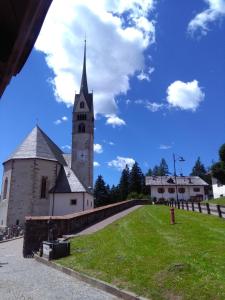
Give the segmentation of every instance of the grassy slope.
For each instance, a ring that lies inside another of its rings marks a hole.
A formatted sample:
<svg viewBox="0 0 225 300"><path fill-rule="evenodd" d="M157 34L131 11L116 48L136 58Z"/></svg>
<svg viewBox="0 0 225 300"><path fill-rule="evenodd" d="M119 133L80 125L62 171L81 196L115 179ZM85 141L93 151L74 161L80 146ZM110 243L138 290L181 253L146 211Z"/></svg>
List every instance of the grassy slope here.
<svg viewBox="0 0 225 300"><path fill-rule="evenodd" d="M212 199L208 201L204 201L204 203L208 203L207 202L211 204L216 204L225 205L225 197L221 197L221 198Z"/></svg>
<svg viewBox="0 0 225 300"><path fill-rule="evenodd" d="M160 206L145 206L95 234L76 238L72 240L72 256L57 261L58 263L106 281L139 294L156 300L165 299L214 299L225 299L225 283L224 279L225 269L225 221L215 217L176 209L176 225L169 225L169 218L168 207Z"/></svg>

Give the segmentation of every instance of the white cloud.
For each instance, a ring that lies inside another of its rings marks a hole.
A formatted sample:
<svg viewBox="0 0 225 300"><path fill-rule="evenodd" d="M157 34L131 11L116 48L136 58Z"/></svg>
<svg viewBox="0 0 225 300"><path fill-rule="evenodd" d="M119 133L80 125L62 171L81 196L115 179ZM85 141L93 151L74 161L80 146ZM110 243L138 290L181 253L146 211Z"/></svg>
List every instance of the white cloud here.
<svg viewBox="0 0 225 300"><path fill-rule="evenodd" d="M142 80L141 81L143 80L150 81L150 76L154 71L155 69L152 67L150 67L147 72L145 72L142 70L137 76L138 80Z"/></svg>
<svg viewBox="0 0 225 300"><path fill-rule="evenodd" d="M126 122L122 119L115 115L106 115L107 118L106 123L108 125L112 125L113 127L126 125Z"/></svg>
<svg viewBox="0 0 225 300"><path fill-rule="evenodd" d="M151 102L148 101L146 104L146 108L152 112L156 112L163 108L164 106L165 108L165 105L161 103Z"/></svg>
<svg viewBox="0 0 225 300"><path fill-rule="evenodd" d="M128 106L131 102L131 100L129 99L128 100L127 98L126 103Z"/></svg>
<svg viewBox="0 0 225 300"><path fill-rule="evenodd" d="M58 118L55 122L54 120L54 124L57 125L61 124L63 122L59 119Z"/></svg>
<svg viewBox="0 0 225 300"><path fill-rule="evenodd" d="M117 156L116 159L109 162L108 161L108 166L111 167L113 167L120 171L124 169L127 164L130 169L131 169L133 165L135 162L136 161L132 158L123 157Z"/></svg>
<svg viewBox="0 0 225 300"><path fill-rule="evenodd" d="M98 153L99 154L103 152L103 150L102 145L98 144L94 144L94 152Z"/></svg>
<svg viewBox="0 0 225 300"><path fill-rule="evenodd" d="M63 150L71 150L71 146L69 145L65 145L61 147Z"/></svg>
<svg viewBox="0 0 225 300"><path fill-rule="evenodd" d="M200 104L204 99L205 96L200 87L197 80L193 80L192 82L187 82L187 83L180 81L176 81L174 82L168 87L167 92L167 100L170 105L170 106L179 108L183 110L189 110L196 111L196 110Z"/></svg>
<svg viewBox="0 0 225 300"><path fill-rule="evenodd" d="M208 8L203 11L195 16L194 19L192 19L188 25L188 31L191 35L192 34L198 30L199 30L201 34L206 35L209 30L209 23L211 23L219 19L220 18L225 16L225 1L223 0L203 0L208 4Z"/></svg>
<svg viewBox="0 0 225 300"><path fill-rule="evenodd" d="M109 145L114 146L115 144L115 143L110 141L109 144Z"/></svg>
<svg viewBox="0 0 225 300"><path fill-rule="evenodd" d="M87 69L89 88L94 90L95 113L105 115L117 113L117 104L114 98L120 94L126 94L130 87L129 81L130 77L141 71L144 67L144 50L155 41L155 29L154 22L149 20L149 13L154 7L154 0L132 0L128 1L120 0L115 1L105 0L100 1L86 0L54 0L50 8L44 23L40 34L35 45L35 49L43 52L46 56L47 65L53 70L53 77L51 81L57 101L63 102L69 105L73 105L75 89L79 93L83 55L83 42L85 32L87 36Z"/></svg>
<svg viewBox="0 0 225 300"><path fill-rule="evenodd" d="M94 167L100 167L100 163L99 163L96 161L93 162Z"/></svg>
<svg viewBox="0 0 225 300"><path fill-rule="evenodd" d="M68 117L65 116L61 117L61 118L56 120L55 122L54 120L54 124L57 125L62 124L60 123L64 122L68 120Z"/></svg>
<svg viewBox="0 0 225 300"><path fill-rule="evenodd" d="M159 149L163 150L167 150L173 147L171 145L161 144L159 147Z"/></svg>

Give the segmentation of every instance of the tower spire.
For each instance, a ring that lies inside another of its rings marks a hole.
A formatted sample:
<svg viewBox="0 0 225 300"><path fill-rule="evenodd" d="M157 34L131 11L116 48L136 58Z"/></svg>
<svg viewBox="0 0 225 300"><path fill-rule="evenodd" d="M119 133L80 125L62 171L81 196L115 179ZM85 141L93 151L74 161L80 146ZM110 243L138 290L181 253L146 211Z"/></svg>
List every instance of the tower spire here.
<svg viewBox="0 0 225 300"><path fill-rule="evenodd" d="M80 89L80 93L88 94L88 86L87 81L86 66L86 38L85 36L84 45L84 52L83 67L82 76Z"/></svg>

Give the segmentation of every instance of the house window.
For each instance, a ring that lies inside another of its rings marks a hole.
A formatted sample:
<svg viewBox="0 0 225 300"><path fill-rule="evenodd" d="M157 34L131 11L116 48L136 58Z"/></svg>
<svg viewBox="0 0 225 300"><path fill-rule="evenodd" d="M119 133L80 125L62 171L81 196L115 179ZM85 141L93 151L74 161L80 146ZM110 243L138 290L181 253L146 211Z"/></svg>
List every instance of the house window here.
<svg viewBox="0 0 225 300"><path fill-rule="evenodd" d="M195 192L200 192L200 188L198 187L194 187L193 190Z"/></svg>
<svg viewBox="0 0 225 300"><path fill-rule="evenodd" d="M16 223L17 227L19 224L19 220L17 218Z"/></svg>
<svg viewBox="0 0 225 300"><path fill-rule="evenodd" d="M83 101L81 102L80 103L80 108L84 108L84 106L85 106Z"/></svg>
<svg viewBox="0 0 225 300"><path fill-rule="evenodd" d="M175 193L175 189L173 188L168 188L168 192L171 194Z"/></svg>
<svg viewBox="0 0 225 300"><path fill-rule="evenodd" d="M85 133L85 125L82 123L80 123L78 127L78 132L81 133Z"/></svg>
<svg viewBox="0 0 225 300"><path fill-rule="evenodd" d="M165 192L165 189L163 188L158 188L158 193L162 194L163 193Z"/></svg>
<svg viewBox="0 0 225 300"><path fill-rule="evenodd" d="M8 178L6 177L4 184L3 197L4 200L7 196L8 184Z"/></svg>
<svg viewBox="0 0 225 300"><path fill-rule="evenodd" d="M87 199L87 206L89 206L89 201Z"/></svg>
<svg viewBox="0 0 225 300"><path fill-rule="evenodd" d="M86 120L86 114L78 114L77 116L77 120L83 121L81 120Z"/></svg>
<svg viewBox="0 0 225 300"><path fill-rule="evenodd" d="M185 188L181 187L182 188L178 188L178 192L182 194L186 193L185 192Z"/></svg>
<svg viewBox="0 0 225 300"><path fill-rule="evenodd" d="M70 201L70 205L76 205L77 203L77 199L71 199Z"/></svg>
<svg viewBox="0 0 225 300"><path fill-rule="evenodd" d="M46 198L46 194L47 184L47 177L42 177L41 184L41 196L40 194L41 198Z"/></svg>

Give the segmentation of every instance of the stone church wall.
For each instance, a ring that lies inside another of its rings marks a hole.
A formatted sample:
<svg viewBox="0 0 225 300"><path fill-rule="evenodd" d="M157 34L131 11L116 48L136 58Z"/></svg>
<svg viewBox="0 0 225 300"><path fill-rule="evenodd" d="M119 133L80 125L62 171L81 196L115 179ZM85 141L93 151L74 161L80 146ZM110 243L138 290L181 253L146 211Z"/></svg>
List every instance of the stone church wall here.
<svg viewBox="0 0 225 300"><path fill-rule="evenodd" d="M41 182L42 176L46 176L48 184L47 185L47 190L55 184L56 178L60 168L58 163L53 161L44 160L38 159L19 159L14 161L11 178L10 197L9 196L8 213L7 226L11 226L19 222L19 224L24 224L24 220L25 216L30 215L48 215L49 209L49 197L42 199L40 197L41 186Z"/></svg>
<svg viewBox="0 0 225 300"><path fill-rule="evenodd" d="M7 223L7 217L8 203L10 195L11 173L12 174L13 161L8 161L8 162L4 164L4 171L2 181L1 195L0 204L0 228L3 227L5 227ZM6 178L8 179L8 185L7 190L6 197L4 197L4 186Z"/></svg>

